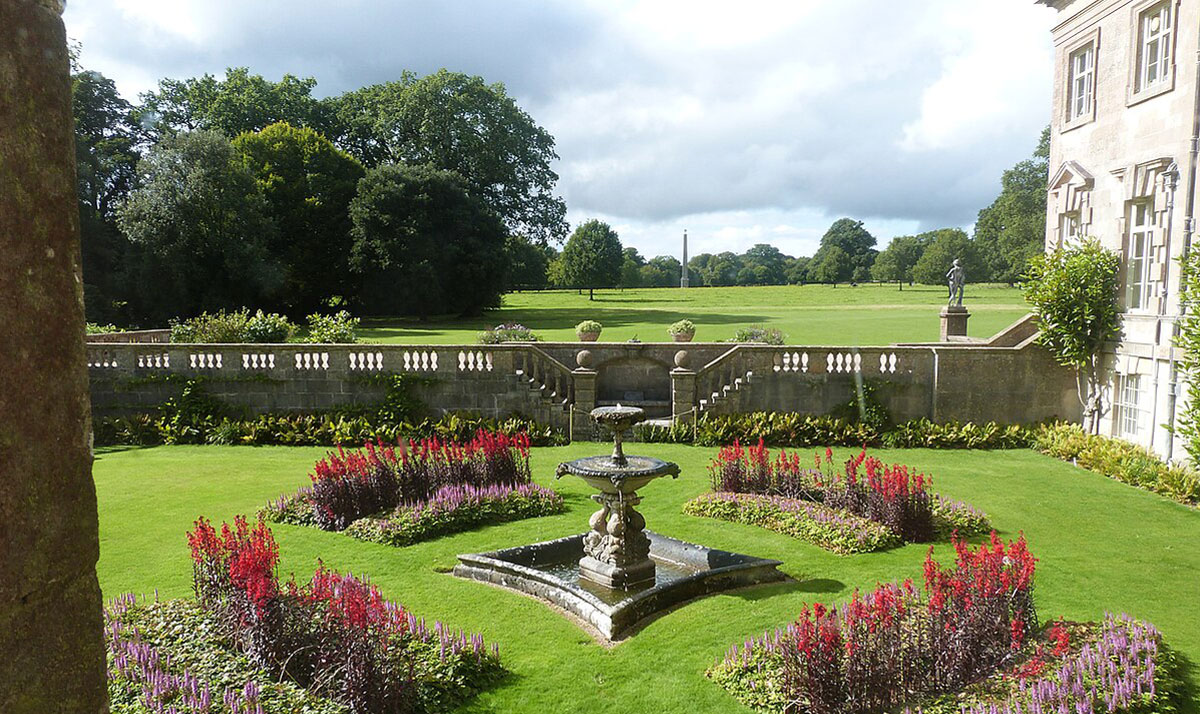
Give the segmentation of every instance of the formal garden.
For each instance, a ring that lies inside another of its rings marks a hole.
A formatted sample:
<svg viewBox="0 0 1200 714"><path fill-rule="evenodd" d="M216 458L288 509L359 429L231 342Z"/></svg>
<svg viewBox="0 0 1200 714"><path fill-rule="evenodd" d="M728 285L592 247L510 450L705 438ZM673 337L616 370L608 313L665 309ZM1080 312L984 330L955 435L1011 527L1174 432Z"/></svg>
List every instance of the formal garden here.
<svg viewBox="0 0 1200 714"><path fill-rule="evenodd" d="M553 478L557 463L604 451L603 443L541 448L482 434L466 444L374 444L365 449L187 446L101 448L96 464L102 535L101 585L110 599L108 636L115 711L166 711L395 711L482 710L732 711L741 706L785 712L798 700L810 711L993 711L1192 711L1200 619L1187 597L1199 560L1190 544L1200 533L1193 508L1029 449L968 450L843 448L768 452L767 447L636 444L636 450L678 462L682 476L646 485L640 509L653 530L689 542L777 559L786 580L711 595L655 615L617 643L598 640L578 623L533 598L452 576L458 555L578 534L594 507L583 481Z"/></svg>
<svg viewBox="0 0 1200 714"><path fill-rule="evenodd" d="M315 78L266 79L244 67L187 79L165 78L133 103L55 39L61 76L70 63L70 93L57 108L74 116L76 205L61 232L70 260L73 336L40 358L55 365L70 344L79 383L41 416L77 429L31 440L56 470L60 454L98 497L99 539L71 520L62 590L83 603L100 580L108 703L115 714L432 714L457 711L824 714L1200 713L1200 518L1200 393L1192 382L1177 433L1190 462L1101 435L1106 352L1120 337L1120 257L1091 238L1044 255L1049 130L1031 157L1003 173L1001 193L979 212L972 234L953 226L877 242L861 219L836 217L807 257L763 243L712 253L643 256L599 218L567 224L554 138L498 83L444 69L317 97ZM27 477L14 492L36 517L72 512L90 493ZM1180 320L1181 369L1200 367L1200 311ZM50 648L46 691L72 667L101 661ZM1200 258L1184 265L1185 297L1200 289ZM53 631L43 606L15 632ZM59 584L31 548L35 585ZM19 702L24 712L47 700L42 690ZM42 346L24 325L14 345Z"/></svg>

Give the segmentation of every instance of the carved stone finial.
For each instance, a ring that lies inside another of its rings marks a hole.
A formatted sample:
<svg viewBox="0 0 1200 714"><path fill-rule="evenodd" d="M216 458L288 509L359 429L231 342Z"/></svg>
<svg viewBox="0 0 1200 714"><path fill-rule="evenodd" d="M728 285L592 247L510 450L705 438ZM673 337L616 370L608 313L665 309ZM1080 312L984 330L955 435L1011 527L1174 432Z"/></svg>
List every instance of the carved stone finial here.
<svg viewBox="0 0 1200 714"><path fill-rule="evenodd" d="M687 367L690 362L690 356L688 351L684 350L678 350L674 356L674 362L677 367L683 369Z"/></svg>
<svg viewBox="0 0 1200 714"><path fill-rule="evenodd" d="M588 369L593 365L593 353L588 350L580 350L576 356L577 365L581 368Z"/></svg>

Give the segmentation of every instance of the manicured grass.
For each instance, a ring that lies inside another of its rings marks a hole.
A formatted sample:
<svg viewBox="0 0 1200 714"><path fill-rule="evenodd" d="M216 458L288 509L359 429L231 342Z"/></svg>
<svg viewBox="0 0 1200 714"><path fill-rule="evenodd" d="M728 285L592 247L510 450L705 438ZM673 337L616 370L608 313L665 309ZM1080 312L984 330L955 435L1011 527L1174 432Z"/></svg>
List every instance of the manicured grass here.
<svg viewBox="0 0 1200 714"><path fill-rule="evenodd" d="M605 451L601 444L575 444L569 447L534 449L534 478L565 493L566 514L484 528L405 548L379 546L311 528L274 525L282 553L282 573L307 577L320 557L333 568L368 574L386 593L426 617L480 632L499 645L513 676L469 705L468 711L681 713L747 711L701 674L731 643L789 621L805 602L842 600L855 588L872 588L876 582L920 577L926 546L912 545L882 553L840 557L782 535L754 527L681 515L681 504L708 488L705 468L715 449L670 445L632 445L630 449L678 461L684 474L677 480L658 480L644 489L642 507L651 528L674 537L782 561L795 581L701 599L654 621L639 634L610 650L599 646L567 619L529 598L443 573L455 564L455 554L530 543L582 531L594 506L579 479L552 480L553 467L562 460ZM878 453L887 461L903 461L934 475L935 490L983 508L1006 539L1023 530L1039 561L1036 594L1040 618L1099 619L1105 610L1129 612L1158 624L1170 642L1194 662L1200 661L1200 512L1030 451L984 452L909 450ZM184 536L198 514L217 520L255 511L265 501L304 484L308 469L324 449L271 447L162 447L103 451L95 466L101 521L100 581L106 597L129 591L174 597L190 595L191 564ZM952 558L951 548L943 543L935 549L945 563Z"/></svg>
<svg viewBox="0 0 1200 714"><path fill-rule="evenodd" d="M366 320L360 334L364 340L391 343L474 343L480 331L496 324L518 322L531 328L545 341L575 341L574 326L586 318L603 323L602 341L625 341L635 337L645 342L670 341L667 326L686 317L697 324L696 341L717 341L731 338L738 329L758 324L782 330L790 344L833 345L872 345L937 340L939 329L938 309L946 303L946 288L939 286L905 286L901 292L895 285L826 286L825 285L670 289L598 290L590 303L586 292L562 291L515 293L504 296L502 308L471 319L400 320ZM995 285L970 285L966 302L971 312L969 335L988 338L1029 311L1018 289Z"/></svg>

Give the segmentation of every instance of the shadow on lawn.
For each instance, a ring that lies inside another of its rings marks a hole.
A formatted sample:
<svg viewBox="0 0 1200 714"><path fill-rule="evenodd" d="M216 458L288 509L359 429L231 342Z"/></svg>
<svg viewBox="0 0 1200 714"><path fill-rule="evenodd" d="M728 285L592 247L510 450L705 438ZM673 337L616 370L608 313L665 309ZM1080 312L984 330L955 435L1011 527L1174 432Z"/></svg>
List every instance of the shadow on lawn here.
<svg viewBox="0 0 1200 714"><path fill-rule="evenodd" d="M810 593L825 594L842 592L847 588L846 584L836 580L822 578L797 580L789 578L783 581L757 585L733 591L727 594L743 600L753 602L791 593Z"/></svg>
<svg viewBox="0 0 1200 714"><path fill-rule="evenodd" d="M422 322L412 318L372 318L363 321L363 330L369 331L368 338L377 339L432 335L454 330L483 330L503 322L518 322L532 329L535 333L541 330L572 329L584 317L599 320L606 328L623 327L631 325L661 326L665 337L667 327L680 319L691 319L701 330L705 325L758 324L771 320L770 316L733 312L697 312L683 308L676 310L650 309L605 308L603 301L598 301L585 307L516 309L499 311L483 318L449 318L426 322Z"/></svg>

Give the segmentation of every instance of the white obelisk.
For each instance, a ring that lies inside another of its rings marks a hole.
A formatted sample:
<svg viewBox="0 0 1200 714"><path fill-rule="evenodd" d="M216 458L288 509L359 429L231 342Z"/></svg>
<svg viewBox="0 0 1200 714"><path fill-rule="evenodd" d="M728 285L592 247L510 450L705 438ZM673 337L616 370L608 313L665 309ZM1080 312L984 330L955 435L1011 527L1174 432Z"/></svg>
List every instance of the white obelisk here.
<svg viewBox="0 0 1200 714"><path fill-rule="evenodd" d="M680 285L681 289L689 287L688 255L687 236L687 232L685 228L683 235L683 244L682 261Z"/></svg>

